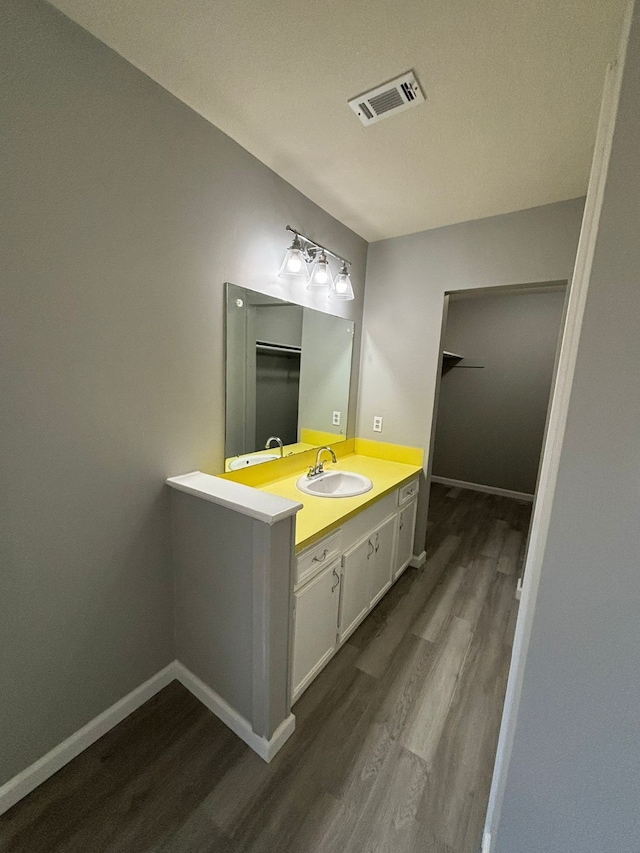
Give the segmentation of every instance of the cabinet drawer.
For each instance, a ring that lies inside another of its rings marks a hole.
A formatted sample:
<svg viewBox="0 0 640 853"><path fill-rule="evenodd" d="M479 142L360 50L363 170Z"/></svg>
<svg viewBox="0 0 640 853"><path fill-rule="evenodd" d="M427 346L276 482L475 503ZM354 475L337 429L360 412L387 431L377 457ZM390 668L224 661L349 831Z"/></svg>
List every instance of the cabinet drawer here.
<svg viewBox="0 0 640 853"><path fill-rule="evenodd" d="M340 546L340 529L306 549L298 555L297 559L295 583L296 587L311 577L318 571L327 565L341 553Z"/></svg>
<svg viewBox="0 0 640 853"><path fill-rule="evenodd" d="M374 503L344 523L341 529L341 544L343 553L367 536L381 524L387 517L397 512L398 502L398 492L395 490Z"/></svg>
<svg viewBox="0 0 640 853"><path fill-rule="evenodd" d="M401 488L398 493L398 505L402 505L417 496L419 488L419 480L416 478Z"/></svg>

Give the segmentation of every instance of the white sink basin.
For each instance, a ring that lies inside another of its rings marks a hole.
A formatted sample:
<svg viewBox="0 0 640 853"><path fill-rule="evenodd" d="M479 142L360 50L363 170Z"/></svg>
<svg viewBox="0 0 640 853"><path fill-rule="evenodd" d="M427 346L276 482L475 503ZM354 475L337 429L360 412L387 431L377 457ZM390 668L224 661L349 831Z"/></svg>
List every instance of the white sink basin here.
<svg viewBox="0 0 640 853"><path fill-rule="evenodd" d="M278 454L259 454L257 455L245 456L235 459L229 463L229 470L233 471L275 460L275 459L279 458Z"/></svg>
<svg viewBox="0 0 640 853"><path fill-rule="evenodd" d="M343 471L329 471L311 478L305 474L297 480L296 485L299 490L309 495L332 498L352 497L366 493L373 487L372 481L364 475Z"/></svg>

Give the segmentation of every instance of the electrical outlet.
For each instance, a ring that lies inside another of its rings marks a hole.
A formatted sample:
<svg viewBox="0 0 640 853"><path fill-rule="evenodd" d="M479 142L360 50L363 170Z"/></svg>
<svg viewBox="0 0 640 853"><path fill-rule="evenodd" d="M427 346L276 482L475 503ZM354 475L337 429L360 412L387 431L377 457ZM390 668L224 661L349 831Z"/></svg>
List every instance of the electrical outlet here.
<svg viewBox="0 0 640 853"><path fill-rule="evenodd" d="M333 411L332 418L332 425L336 426L340 426L341 413L338 411Z"/></svg>
<svg viewBox="0 0 640 853"><path fill-rule="evenodd" d="M382 432L383 426L383 420L382 416L374 416L373 423L373 431L378 432Z"/></svg>

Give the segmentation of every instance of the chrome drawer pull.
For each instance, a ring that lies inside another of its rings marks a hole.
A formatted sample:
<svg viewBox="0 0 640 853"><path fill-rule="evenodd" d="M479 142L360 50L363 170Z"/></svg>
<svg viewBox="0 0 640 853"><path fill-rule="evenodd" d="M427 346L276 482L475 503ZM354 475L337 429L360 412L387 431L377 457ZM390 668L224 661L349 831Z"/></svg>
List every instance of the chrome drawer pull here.
<svg viewBox="0 0 640 853"><path fill-rule="evenodd" d="M312 558L312 562L323 562L326 558L327 555L329 551L329 549L325 548L323 553L321 557L315 556Z"/></svg>
<svg viewBox="0 0 640 853"><path fill-rule="evenodd" d="M336 583L332 586L331 591L333 593L340 583L340 577L336 571L335 567L333 570L333 574L336 579Z"/></svg>

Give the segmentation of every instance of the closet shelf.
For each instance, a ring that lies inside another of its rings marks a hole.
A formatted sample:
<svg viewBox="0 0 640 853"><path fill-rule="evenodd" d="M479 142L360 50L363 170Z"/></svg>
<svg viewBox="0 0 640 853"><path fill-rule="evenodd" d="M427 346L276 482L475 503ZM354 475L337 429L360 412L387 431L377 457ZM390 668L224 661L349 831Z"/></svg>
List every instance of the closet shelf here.
<svg viewBox="0 0 640 853"><path fill-rule="evenodd" d="M455 367L459 366L459 362L463 359L462 355L444 350L442 354L441 374L444 375Z"/></svg>

